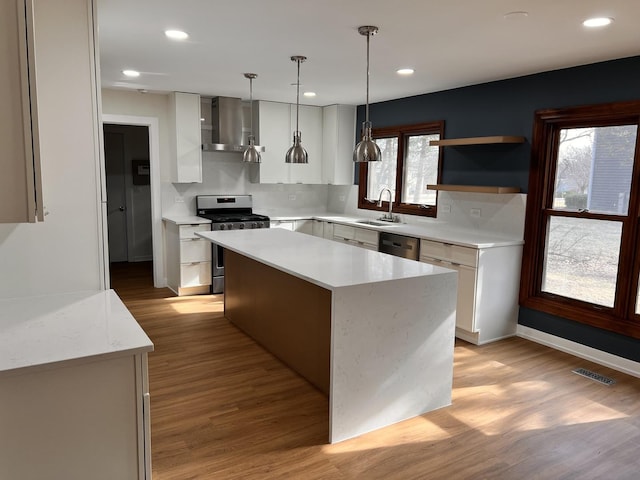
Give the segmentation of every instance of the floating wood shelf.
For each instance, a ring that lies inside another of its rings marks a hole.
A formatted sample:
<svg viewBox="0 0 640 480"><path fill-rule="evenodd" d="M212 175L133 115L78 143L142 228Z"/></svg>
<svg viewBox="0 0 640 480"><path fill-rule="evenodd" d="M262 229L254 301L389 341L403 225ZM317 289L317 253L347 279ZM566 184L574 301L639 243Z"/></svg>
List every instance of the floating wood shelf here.
<svg viewBox="0 0 640 480"><path fill-rule="evenodd" d="M520 193L520 188L516 187L488 186L459 185L428 184L426 189L431 190L445 191L460 192L486 193L493 194L507 194Z"/></svg>
<svg viewBox="0 0 640 480"><path fill-rule="evenodd" d="M525 137L521 136L486 136L484 137L473 137L449 139L434 140L429 142L430 146L456 146L471 145L494 144L504 144L509 143L513 144L525 142Z"/></svg>

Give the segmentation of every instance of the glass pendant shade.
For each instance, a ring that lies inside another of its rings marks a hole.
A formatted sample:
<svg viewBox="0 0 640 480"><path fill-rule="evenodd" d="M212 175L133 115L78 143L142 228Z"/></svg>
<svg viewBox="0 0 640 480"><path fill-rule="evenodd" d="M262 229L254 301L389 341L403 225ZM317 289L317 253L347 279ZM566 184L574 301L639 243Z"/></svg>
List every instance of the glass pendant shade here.
<svg viewBox="0 0 640 480"><path fill-rule="evenodd" d="M250 109L251 113L250 126L250 132L248 138L248 142L249 144L243 154L243 162L250 163L261 163L261 156L260 152L256 149L255 144L255 137L252 130L253 118L253 105L252 86L252 82L257 76L257 74L251 73L245 73L244 77L250 80Z"/></svg>
<svg viewBox="0 0 640 480"><path fill-rule="evenodd" d="M301 144L301 133L299 130L299 102L300 80L300 63L305 61L307 57L301 56L292 56L291 60L297 63L297 83L296 112L296 129L293 134L293 146L285 153L285 163L296 164L308 164L308 154Z"/></svg>
<svg viewBox="0 0 640 480"><path fill-rule="evenodd" d="M372 125L369 119L369 78L370 74L369 61L369 51L370 37L378 32L378 27L374 26L362 26L357 29L360 34L367 37L367 56L366 63L367 67L365 120L362 127L362 140L356 146L353 153L353 161L357 163L377 161L381 161L381 151L377 144L373 141L372 134Z"/></svg>

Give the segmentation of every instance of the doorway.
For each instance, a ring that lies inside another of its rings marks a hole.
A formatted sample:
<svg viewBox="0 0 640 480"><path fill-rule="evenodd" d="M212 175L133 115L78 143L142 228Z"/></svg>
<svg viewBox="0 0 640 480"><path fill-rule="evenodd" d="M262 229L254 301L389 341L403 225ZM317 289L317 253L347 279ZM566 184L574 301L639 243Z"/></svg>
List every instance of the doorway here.
<svg viewBox="0 0 640 480"><path fill-rule="evenodd" d="M115 126L139 126L146 127L148 132L148 138L150 190L151 203L150 207L151 215L151 224L153 285L158 288L166 286L165 268L163 242L162 236L163 232L161 209L160 180L160 159L159 136L159 126L157 117L149 117L128 115L102 114L103 124L111 124ZM107 223L106 202L103 202L105 230L108 230ZM107 256L105 256L105 272L111 271ZM108 247L108 240L105 235L104 241L105 251ZM106 178L106 166L103 166L103 171ZM111 280L109 274L105 281Z"/></svg>
<svg viewBox="0 0 640 480"><path fill-rule="evenodd" d="M120 269L135 263L145 262L152 263L153 255L150 180L151 176L149 148L149 130L147 126L112 124L105 123L103 127L107 200L107 219L110 272L116 263L121 264Z"/></svg>

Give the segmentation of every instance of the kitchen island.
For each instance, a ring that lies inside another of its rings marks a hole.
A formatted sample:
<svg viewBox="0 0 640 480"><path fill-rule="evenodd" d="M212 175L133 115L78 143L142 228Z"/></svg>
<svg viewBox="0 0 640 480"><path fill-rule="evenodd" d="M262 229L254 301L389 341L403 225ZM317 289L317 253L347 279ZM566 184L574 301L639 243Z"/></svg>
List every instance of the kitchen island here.
<svg viewBox="0 0 640 480"><path fill-rule="evenodd" d="M329 396L329 442L335 443L424 413L451 404L457 273L450 270L280 229L198 232L198 235L225 248L225 317Z"/></svg>

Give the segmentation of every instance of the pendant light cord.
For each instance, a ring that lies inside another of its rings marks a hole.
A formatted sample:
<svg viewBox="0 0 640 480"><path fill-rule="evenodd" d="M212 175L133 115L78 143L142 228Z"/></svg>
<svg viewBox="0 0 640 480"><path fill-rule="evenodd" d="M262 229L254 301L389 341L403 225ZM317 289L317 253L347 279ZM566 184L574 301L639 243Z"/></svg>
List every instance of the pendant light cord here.
<svg viewBox="0 0 640 480"><path fill-rule="evenodd" d="M299 101L300 79L300 65L301 61L299 58L297 61L297 90L296 111L296 132L299 132Z"/></svg>
<svg viewBox="0 0 640 480"><path fill-rule="evenodd" d="M367 70L366 93L366 113L365 111L366 122L369 122L369 81L370 73L369 50L370 50L369 46L371 34L371 32L367 32Z"/></svg>
<svg viewBox="0 0 640 480"><path fill-rule="evenodd" d="M253 135L253 105L252 84L253 78L250 78L250 113L250 133L252 137Z"/></svg>

